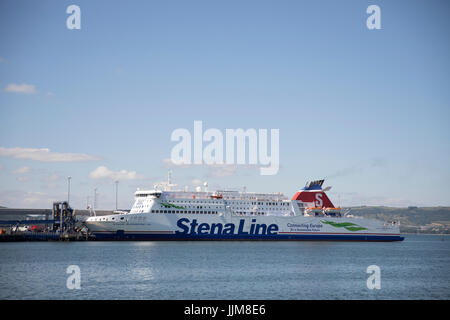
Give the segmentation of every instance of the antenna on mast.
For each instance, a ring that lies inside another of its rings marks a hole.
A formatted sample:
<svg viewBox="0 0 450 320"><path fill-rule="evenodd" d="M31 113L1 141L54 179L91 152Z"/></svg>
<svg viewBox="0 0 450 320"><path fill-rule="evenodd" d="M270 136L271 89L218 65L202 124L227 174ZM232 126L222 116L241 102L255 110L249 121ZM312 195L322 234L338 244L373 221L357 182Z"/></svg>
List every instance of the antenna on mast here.
<svg viewBox="0 0 450 320"><path fill-rule="evenodd" d="M168 178L166 188L167 191L171 191L172 186L173 187L177 185L176 184L172 184L172 170L168 170Z"/></svg>

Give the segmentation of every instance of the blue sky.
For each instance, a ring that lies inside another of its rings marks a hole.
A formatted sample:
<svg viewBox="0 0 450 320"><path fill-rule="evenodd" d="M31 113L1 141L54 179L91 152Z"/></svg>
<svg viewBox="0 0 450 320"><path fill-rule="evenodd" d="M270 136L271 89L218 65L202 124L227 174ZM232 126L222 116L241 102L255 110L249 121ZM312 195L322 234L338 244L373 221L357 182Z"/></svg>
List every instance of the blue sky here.
<svg viewBox="0 0 450 320"><path fill-rule="evenodd" d="M3 1L0 5L0 148L0 206L49 208L52 201L67 198L67 176L71 176L71 203L78 208L85 208L87 195L93 198L94 187L99 191L98 207L108 209L114 208L114 179L119 177L119 207L126 209L130 206L135 188L151 188L155 183L166 179L168 167L166 162L175 143L170 141L171 132L179 127L193 131L193 120L202 120L204 128L280 129L280 169L277 175L263 176L252 166L222 167L195 166L172 167L174 180L181 187L207 181L211 188L241 188L246 185L248 191L282 192L290 197L310 179L326 178L326 185L333 185L330 196L339 205L433 206L450 204L450 149L449 145L450 95L450 26L448 1L74 1ZM71 3L81 7L81 30L66 29L67 8ZM381 7L381 30L368 30L366 9L371 3ZM107 167L103 179L93 174L100 167ZM30 158L30 149L50 149Z"/></svg>

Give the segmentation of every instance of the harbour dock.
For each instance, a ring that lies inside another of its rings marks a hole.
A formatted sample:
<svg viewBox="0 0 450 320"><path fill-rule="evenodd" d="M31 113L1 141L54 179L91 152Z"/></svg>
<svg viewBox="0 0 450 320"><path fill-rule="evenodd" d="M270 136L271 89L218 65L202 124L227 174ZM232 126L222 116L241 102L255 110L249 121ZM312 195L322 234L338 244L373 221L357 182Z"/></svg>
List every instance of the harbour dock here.
<svg viewBox="0 0 450 320"><path fill-rule="evenodd" d="M60 235L59 233L53 232L15 232L13 233L8 233L0 234L0 242L9 242L32 241L82 241L93 240L88 234L76 233L69 233Z"/></svg>
<svg viewBox="0 0 450 320"><path fill-rule="evenodd" d="M89 233L89 230L83 225L83 221L92 213L88 210L78 210L72 209L66 201L54 202L52 209L26 209L0 208L0 242L40 241L84 241L95 240ZM113 212L104 210L102 211L96 211L96 215L103 216Z"/></svg>

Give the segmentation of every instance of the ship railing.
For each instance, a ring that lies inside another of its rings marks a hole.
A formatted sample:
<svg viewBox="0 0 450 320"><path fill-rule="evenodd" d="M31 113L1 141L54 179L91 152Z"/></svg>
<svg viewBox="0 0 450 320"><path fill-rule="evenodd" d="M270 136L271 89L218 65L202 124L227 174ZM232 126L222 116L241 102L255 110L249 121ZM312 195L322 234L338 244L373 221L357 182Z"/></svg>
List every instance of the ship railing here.
<svg viewBox="0 0 450 320"><path fill-rule="evenodd" d="M198 198L204 197L206 198L214 195L221 194L224 198L231 199L238 199L261 200L269 199L274 200L276 199L281 200L287 200L288 198L281 193L257 193L247 192L243 193L236 191L225 191L221 190L211 191L184 191L178 190L176 191L164 192L164 196L168 198L184 197L188 197L195 196Z"/></svg>

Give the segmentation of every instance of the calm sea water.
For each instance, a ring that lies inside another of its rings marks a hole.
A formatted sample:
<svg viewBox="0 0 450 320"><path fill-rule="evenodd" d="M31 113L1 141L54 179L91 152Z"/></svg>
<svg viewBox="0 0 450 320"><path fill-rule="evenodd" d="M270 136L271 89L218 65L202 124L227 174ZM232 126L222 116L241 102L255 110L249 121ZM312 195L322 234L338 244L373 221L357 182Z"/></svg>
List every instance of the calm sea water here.
<svg viewBox="0 0 450 320"><path fill-rule="evenodd" d="M450 299L450 236L406 235L405 241L392 243L336 242L100 242L56 242L0 243L0 299L260 299L264 300L277 299ZM365 272L369 265L378 265L381 271L381 289L368 290L366 283L369 274ZM80 270L81 289L68 290L66 283L69 276L66 272L69 265L78 265Z"/></svg>

